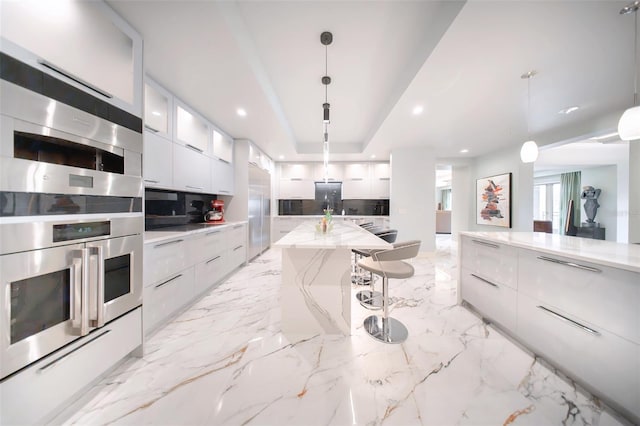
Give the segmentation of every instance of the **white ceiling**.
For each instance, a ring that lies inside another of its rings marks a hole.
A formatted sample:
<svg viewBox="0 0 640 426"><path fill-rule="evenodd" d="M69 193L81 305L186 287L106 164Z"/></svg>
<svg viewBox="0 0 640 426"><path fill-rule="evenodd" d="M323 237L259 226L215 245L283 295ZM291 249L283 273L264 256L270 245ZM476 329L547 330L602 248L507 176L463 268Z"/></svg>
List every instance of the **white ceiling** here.
<svg viewBox="0 0 640 426"><path fill-rule="evenodd" d="M594 131L610 130L614 123L600 117L615 117L633 102L633 15L620 16L618 12L629 1L471 1L467 2L445 1L145 1L109 0L111 6L143 35L145 68L148 74L235 138L250 138L276 161L321 160L323 84L325 49L319 39L322 31L332 31L335 40L328 48L328 73L333 80L327 91L332 114L329 135L333 160L387 159L393 147L416 145L431 146L438 158L475 156L521 144L527 137L527 82L519 76L533 68L540 73L531 80L530 132L542 145ZM577 104L581 109L569 115L559 115L558 110ZM410 112L418 103L425 108L419 117ZM249 113L244 119L235 114L239 106ZM464 147L471 151L467 154L458 153Z"/></svg>

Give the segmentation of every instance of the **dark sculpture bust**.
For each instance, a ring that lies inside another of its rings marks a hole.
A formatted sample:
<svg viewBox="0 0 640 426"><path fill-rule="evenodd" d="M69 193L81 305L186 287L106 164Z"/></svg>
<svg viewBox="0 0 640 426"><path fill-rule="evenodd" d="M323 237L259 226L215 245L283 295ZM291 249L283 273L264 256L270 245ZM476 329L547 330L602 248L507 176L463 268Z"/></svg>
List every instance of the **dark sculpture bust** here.
<svg viewBox="0 0 640 426"><path fill-rule="evenodd" d="M584 186L581 196L581 199L585 199L584 207L587 217L587 226L595 226L595 222L594 220L599 206L597 199L601 193L601 189L596 189L591 186Z"/></svg>

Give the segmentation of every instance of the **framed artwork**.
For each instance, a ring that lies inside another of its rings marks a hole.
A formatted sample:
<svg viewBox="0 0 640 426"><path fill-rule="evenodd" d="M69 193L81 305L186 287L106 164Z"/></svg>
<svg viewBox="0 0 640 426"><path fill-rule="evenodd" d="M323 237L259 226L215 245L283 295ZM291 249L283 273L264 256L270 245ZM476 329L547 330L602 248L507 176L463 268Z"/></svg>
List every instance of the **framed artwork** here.
<svg viewBox="0 0 640 426"><path fill-rule="evenodd" d="M477 180L476 187L476 223L482 225L490 225L511 228L511 172L499 175L491 176L483 178Z"/></svg>

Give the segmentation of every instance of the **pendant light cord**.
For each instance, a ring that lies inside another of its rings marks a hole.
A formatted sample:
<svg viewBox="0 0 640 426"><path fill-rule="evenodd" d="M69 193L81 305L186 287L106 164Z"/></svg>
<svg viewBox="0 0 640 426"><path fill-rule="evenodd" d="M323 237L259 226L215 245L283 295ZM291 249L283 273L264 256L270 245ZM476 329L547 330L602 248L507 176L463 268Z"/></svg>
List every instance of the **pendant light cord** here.
<svg viewBox="0 0 640 426"><path fill-rule="evenodd" d="M327 76L328 74L328 47L329 46L325 45L325 74L323 75ZM328 85L326 83L325 85L325 103L328 103L327 98Z"/></svg>
<svg viewBox="0 0 640 426"><path fill-rule="evenodd" d="M527 77L528 85L528 94L527 113L527 137L530 137L530 84L532 75L531 74Z"/></svg>
<svg viewBox="0 0 640 426"><path fill-rule="evenodd" d="M638 49L638 10L635 10L634 13L634 101L633 105L638 106L638 87L637 89L638 81L638 59L637 55Z"/></svg>

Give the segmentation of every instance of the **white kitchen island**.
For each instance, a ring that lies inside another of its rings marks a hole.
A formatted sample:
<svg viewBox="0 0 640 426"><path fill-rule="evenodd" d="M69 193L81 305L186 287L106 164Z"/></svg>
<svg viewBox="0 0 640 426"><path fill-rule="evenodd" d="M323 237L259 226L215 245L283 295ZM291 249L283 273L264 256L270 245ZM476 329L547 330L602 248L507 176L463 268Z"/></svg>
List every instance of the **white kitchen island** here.
<svg viewBox="0 0 640 426"><path fill-rule="evenodd" d="M273 245L282 248L282 278L280 300L282 315L282 332L289 338L295 340L307 338L320 334L329 334L350 335L352 330L351 317L351 250L355 248L364 249L387 249L393 246L349 221L335 221L331 230L324 234L318 231L314 223L303 223Z"/></svg>

